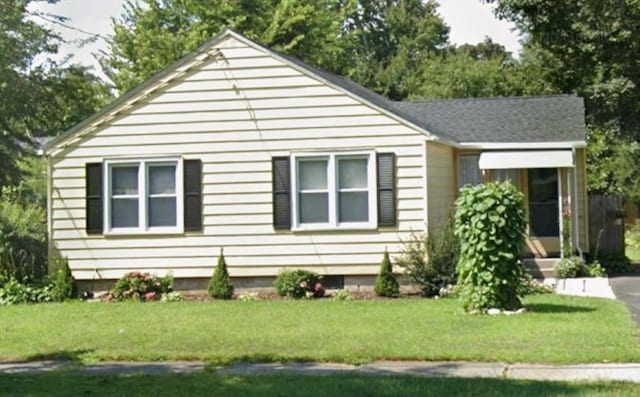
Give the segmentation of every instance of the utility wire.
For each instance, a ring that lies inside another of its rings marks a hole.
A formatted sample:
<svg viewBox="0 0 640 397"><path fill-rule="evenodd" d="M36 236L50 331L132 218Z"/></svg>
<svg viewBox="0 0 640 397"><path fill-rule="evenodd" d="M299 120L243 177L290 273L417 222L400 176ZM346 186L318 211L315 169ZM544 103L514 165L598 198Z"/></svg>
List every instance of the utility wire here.
<svg viewBox="0 0 640 397"><path fill-rule="evenodd" d="M70 30L76 31L83 34L102 39L108 42L111 41L111 38L97 33L94 33L72 26L64 23L60 21L46 16L38 12L26 12L30 15L41 18L41 19L46 21L60 26Z"/></svg>

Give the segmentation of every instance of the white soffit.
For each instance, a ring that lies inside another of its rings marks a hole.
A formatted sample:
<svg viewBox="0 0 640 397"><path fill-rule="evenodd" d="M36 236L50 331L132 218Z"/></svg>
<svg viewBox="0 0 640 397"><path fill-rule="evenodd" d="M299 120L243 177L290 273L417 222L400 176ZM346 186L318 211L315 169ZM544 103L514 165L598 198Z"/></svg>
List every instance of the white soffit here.
<svg viewBox="0 0 640 397"><path fill-rule="evenodd" d="M503 169L526 168L557 168L574 167L573 156L572 151L568 150L540 151L539 150L535 151L492 151L480 153L479 164L479 169Z"/></svg>

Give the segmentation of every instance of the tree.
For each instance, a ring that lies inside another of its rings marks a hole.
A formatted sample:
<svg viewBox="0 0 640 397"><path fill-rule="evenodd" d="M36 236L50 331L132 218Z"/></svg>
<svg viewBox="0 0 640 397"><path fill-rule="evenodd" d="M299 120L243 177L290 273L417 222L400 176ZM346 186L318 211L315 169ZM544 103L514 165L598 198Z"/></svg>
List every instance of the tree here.
<svg viewBox="0 0 640 397"><path fill-rule="evenodd" d="M0 95L0 186L18 183L20 176L18 160L28 154L35 145L35 138L54 135L59 133L94 111L110 97L108 89L85 68L79 66L60 64L47 59L39 64L35 61L56 53L57 47L61 40L56 34L29 19L28 5L34 0L13 0L0 3Z"/></svg>
<svg viewBox="0 0 640 397"><path fill-rule="evenodd" d="M207 0L144 0L137 2L129 0L120 19L114 22L114 33L110 55L101 60L108 74L121 92L126 91L190 51L228 26L248 37L274 49L296 57L314 66L348 77L361 84L393 99L407 98L416 82L416 72L426 59L446 46L449 30L437 13L435 1L405 0L320 0L311 2L303 0Z"/></svg>
<svg viewBox="0 0 640 397"><path fill-rule="evenodd" d="M590 150L588 161L590 169L589 190L599 192L623 192L628 198L640 196L640 188L637 183L628 183L630 175L637 166L640 158L637 150L622 150L633 146L640 138L640 43L640 2L633 0L579 0L571 1L539 0L488 0L487 3L497 3L497 16L513 21L527 37L526 46L537 53L546 65L546 71L542 77L556 87L560 92L575 93L585 98L587 122L591 127L588 132L598 136L588 138L590 142L614 143L613 148L605 150Z"/></svg>

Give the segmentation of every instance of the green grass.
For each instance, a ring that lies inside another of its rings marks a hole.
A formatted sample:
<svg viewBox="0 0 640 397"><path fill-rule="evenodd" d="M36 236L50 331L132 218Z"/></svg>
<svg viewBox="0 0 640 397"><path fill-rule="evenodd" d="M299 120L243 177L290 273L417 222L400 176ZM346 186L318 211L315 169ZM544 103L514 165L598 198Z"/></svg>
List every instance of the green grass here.
<svg viewBox="0 0 640 397"><path fill-rule="evenodd" d="M330 300L300 301L141 303L81 303L27 305L0 307L0 360L69 359L85 362L108 360L203 360L219 363L238 361L328 361L358 363L384 359L415 360L454 360L556 363L617 362L640 362L640 350L636 329L625 307L619 301L543 295L526 298L525 303L529 312L522 315L495 317L465 314L456 300L413 299L339 302Z"/></svg>
<svg viewBox="0 0 640 397"><path fill-rule="evenodd" d="M640 396L640 384L622 383L587 383L524 381L497 379L424 378L403 376L388 376L379 377L346 375L318 376L283 375L240 376L224 377L207 374L172 376L82 376L64 373L39 375L0 375L0 396L118 396L174 396L178 395L195 396L282 396L292 397L299 396L433 396L584 396Z"/></svg>

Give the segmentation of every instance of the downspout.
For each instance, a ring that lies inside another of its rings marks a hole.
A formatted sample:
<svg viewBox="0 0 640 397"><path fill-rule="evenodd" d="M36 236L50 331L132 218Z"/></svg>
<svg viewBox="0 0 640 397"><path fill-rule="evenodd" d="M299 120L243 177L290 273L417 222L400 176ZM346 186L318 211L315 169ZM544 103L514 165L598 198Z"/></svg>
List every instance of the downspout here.
<svg viewBox="0 0 640 397"><path fill-rule="evenodd" d="M575 246L581 260L585 258L582 250L580 246L580 236L579 225L578 218L579 220L578 205L578 193L577 170L578 164L576 160L576 149L574 145L572 148L572 154L574 163L573 172L573 187L575 198L574 202L572 204L572 210L575 215L573 218L574 219L575 241Z"/></svg>

